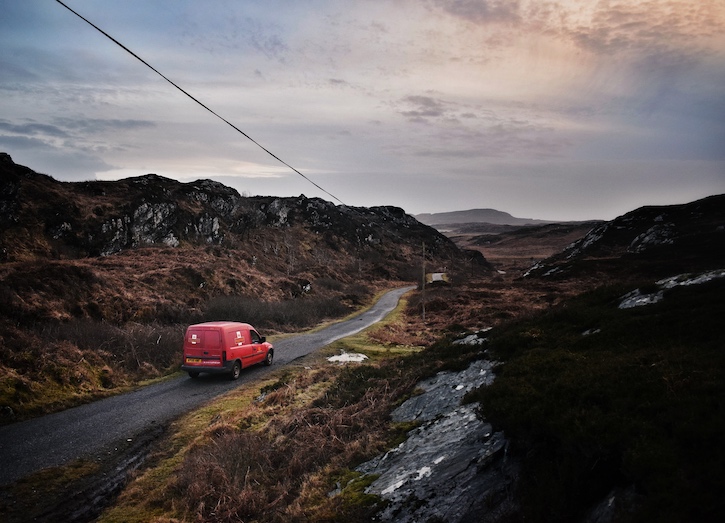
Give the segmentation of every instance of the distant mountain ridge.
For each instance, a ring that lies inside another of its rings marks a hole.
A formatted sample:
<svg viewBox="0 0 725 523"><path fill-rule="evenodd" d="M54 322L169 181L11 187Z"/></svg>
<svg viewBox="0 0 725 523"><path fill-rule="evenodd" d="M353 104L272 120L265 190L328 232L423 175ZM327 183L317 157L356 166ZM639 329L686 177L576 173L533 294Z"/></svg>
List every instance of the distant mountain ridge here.
<svg viewBox="0 0 725 523"><path fill-rule="evenodd" d="M518 226L527 225L538 225L557 222L536 219L515 217L506 212L488 208L482 209L475 209L437 213L424 213L413 216L420 222L430 226L472 223L486 223L498 225L514 225Z"/></svg>

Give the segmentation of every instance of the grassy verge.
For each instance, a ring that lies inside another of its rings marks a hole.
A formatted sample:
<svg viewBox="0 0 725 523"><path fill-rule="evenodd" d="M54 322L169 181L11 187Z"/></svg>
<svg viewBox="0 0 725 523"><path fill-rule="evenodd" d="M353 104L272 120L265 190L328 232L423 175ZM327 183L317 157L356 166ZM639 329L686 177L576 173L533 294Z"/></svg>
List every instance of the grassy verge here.
<svg viewBox="0 0 725 523"><path fill-rule="evenodd" d="M155 465L144 472L141 491L128 490L129 500L116 515L112 512L108 517L123 521L146 521L157 514L163 514L167 509L162 502L168 495L166 488L170 480L176 475L189 447L193 447L196 441L206 441L234 426L244 431L257 431L275 415L299 408L316 398L342 368L328 364L324 357L338 352L345 341L341 340L336 344L308 357L304 362L279 369L272 378L239 389L233 394L188 415L173 426L163 448L149 459ZM52 510L59 503L64 503L70 492L84 492L97 474L106 475L101 464L81 461L67 466L46 470L0 490L0 512L11 521L24 521L28 514L42 514ZM362 334L348 341L362 349L366 337ZM403 304L383 324L399 321ZM266 395L264 402L259 399L261 393ZM85 327L81 332L88 333Z"/></svg>
<svg viewBox="0 0 725 523"><path fill-rule="evenodd" d="M410 426L391 424L389 412L413 393L418 379L433 373L445 359L471 358L471 353L443 349L401 346L373 341L369 331L336 342L290 366L278 370L272 377L231 393L210 405L186 416L175 423L166 443L154 459L154 464L128 486L114 507L107 510L100 520L106 523L144 521L235 521L286 522L367 521L380 506L380 499L363 493L371 478L361 478L352 468L401 440ZM365 353L369 358L364 364L330 364L325 358L343 351ZM388 329L405 320L403 302L389 318L372 329L373 333Z"/></svg>
<svg viewBox="0 0 725 523"><path fill-rule="evenodd" d="M188 324L211 319L245 319L263 332L295 332L350 313L350 308L331 298L310 296L281 302L270 302L249 298L228 296L210 300L201 315L188 314L183 323L166 324L156 321L148 323L128 322L119 325L86 318L77 318L62 322L38 322L23 328L0 320L0 423L7 423L53 412L130 390L149 380L161 378L177 373L180 363L184 330ZM364 295L358 290L357 300L368 302L369 294Z"/></svg>

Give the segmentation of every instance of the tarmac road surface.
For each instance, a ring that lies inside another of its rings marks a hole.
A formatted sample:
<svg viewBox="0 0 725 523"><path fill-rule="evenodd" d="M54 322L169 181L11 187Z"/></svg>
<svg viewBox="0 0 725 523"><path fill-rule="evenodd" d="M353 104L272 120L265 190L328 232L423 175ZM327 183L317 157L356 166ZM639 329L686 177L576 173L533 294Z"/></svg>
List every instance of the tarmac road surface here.
<svg viewBox="0 0 725 523"><path fill-rule="evenodd" d="M129 393L108 398L31 420L0 427L0 485L8 484L47 467L62 465L79 458L104 459L149 433L154 432L179 415L195 408L215 397L267 373L279 366L286 364L336 340L356 333L379 321L395 308L401 296L415 287L406 287L390 291L384 295L368 310L350 319L336 323L318 332L291 337L275 342L275 358L273 367L258 365L244 370L238 380L232 381L226 376L203 375L195 380L184 376L145 387Z"/></svg>

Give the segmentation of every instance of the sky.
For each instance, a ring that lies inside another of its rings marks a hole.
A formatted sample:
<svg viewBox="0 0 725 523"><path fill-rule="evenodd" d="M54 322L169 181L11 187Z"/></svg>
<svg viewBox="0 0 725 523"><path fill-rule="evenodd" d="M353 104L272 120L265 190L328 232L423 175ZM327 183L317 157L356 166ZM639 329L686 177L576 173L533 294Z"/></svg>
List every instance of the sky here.
<svg viewBox="0 0 725 523"><path fill-rule="evenodd" d="M111 180L153 173L187 182L202 178L216 179L246 195L296 196L300 194L355 206L395 205L413 214L491 207L518 217L554 220L611 219L641 206L678 204L725 192L725 0L91 0L64 0L65 4L110 34L180 87L316 184L312 183L203 108L55 0L0 0L0 148L16 162L64 181Z"/></svg>

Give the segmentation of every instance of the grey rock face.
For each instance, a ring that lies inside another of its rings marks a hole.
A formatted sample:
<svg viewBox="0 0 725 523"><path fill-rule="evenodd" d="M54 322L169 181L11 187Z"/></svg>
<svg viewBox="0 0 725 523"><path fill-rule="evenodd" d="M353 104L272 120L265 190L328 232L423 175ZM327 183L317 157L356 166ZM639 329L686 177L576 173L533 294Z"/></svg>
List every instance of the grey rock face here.
<svg viewBox="0 0 725 523"><path fill-rule="evenodd" d="M465 515L475 510L480 501L502 485L482 472L486 465L498 454L504 450L506 443L502 433L492 433L491 425L476 418L476 405L465 405L448 412L438 419L430 421L411 432L407 440L377 460L367 463L360 468L361 472L381 474L368 488L366 492L377 494L391 502L380 515L382 520L402 523L422 521L438 518L443 521L456 522L462 521Z"/></svg>
<svg viewBox="0 0 725 523"><path fill-rule="evenodd" d="M394 421L423 421L422 425L410 432L407 440L391 451L360 466L357 470L365 474L380 474L366 491L380 496L390 503L379 515L381 520L399 523L411 523L421 521L445 521L451 523L470 521L495 521L497 515L508 502L506 493L512 480L506 468L500 465L505 459L506 441L502 432L493 432L491 425L477 416L477 404L459 405L466 392L493 381L492 361L477 361L460 373L443 372L419 384L425 393L408 400L392 413Z"/></svg>
<svg viewBox="0 0 725 523"><path fill-rule="evenodd" d="M492 383L495 377L492 370L493 363L486 360L480 360L472 363L466 370L457 373L447 372L442 372L433 377L423 381L417 385L426 392L406 401L392 413L392 419L397 422L408 421L428 421L453 410L457 408L465 394L483 385L488 385Z"/></svg>

